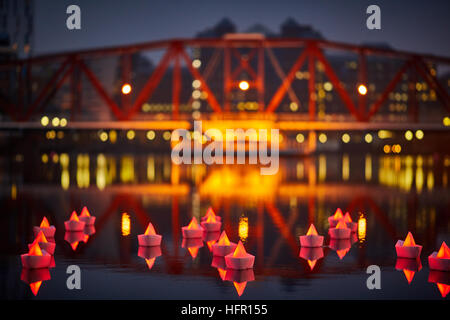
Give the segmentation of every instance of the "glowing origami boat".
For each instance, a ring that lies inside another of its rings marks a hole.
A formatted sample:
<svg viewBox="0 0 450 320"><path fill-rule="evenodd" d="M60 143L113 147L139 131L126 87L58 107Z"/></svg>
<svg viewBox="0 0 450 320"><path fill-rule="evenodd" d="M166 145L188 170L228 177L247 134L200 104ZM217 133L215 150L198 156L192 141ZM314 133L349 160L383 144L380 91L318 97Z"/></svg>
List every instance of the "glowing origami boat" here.
<svg viewBox="0 0 450 320"><path fill-rule="evenodd" d="M29 285L32 292L36 297L37 295L43 281L47 281L51 279L51 276L48 268L32 269L23 268L21 274L21 280Z"/></svg>
<svg viewBox="0 0 450 320"><path fill-rule="evenodd" d="M307 234L299 237L301 246L304 247L321 247L323 244L324 237L319 235L318 234L316 229L313 224L311 224L307 232Z"/></svg>
<svg viewBox="0 0 450 320"><path fill-rule="evenodd" d="M85 225L88 226L93 225L95 222L96 218L95 216L91 216L89 211L88 210L86 206L84 206L81 213L79 217L79 220L85 222Z"/></svg>
<svg viewBox="0 0 450 320"><path fill-rule="evenodd" d="M203 247L203 242L201 238L183 238L182 243L182 247L187 249L189 252L193 260L194 259L195 259L198 253L199 249L199 248Z"/></svg>
<svg viewBox="0 0 450 320"><path fill-rule="evenodd" d="M340 219L335 228L330 228L329 231L330 237L333 239L350 239L351 235L351 229L349 229L343 219Z"/></svg>
<svg viewBox="0 0 450 320"><path fill-rule="evenodd" d="M300 257L306 260L311 270L313 270L316 264L316 262L324 256L323 248L321 247L301 247L300 251L299 256Z"/></svg>
<svg viewBox="0 0 450 320"><path fill-rule="evenodd" d="M231 253L225 256L225 260L227 268L232 269L240 270L253 268L255 257L252 255L247 253L241 241L240 240L236 248L233 253Z"/></svg>
<svg viewBox="0 0 450 320"><path fill-rule="evenodd" d="M329 247L337 253L337 254L341 261L349 251L351 247L351 243L350 239L330 239Z"/></svg>
<svg viewBox="0 0 450 320"><path fill-rule="evenodd" d="M343 214L340 208L337 208L337 209L334 215L329 217L328 220L330 227L331 228L335 227L340 220L344 218Z"/></svg>
<svg viewBox="0 0 450 320"><path fill-rule="evenodd" d="M418 258L413 259L409 258L397 258L396 263L396 267L395 265L396 270L403 271L404 274L409 284L411 283L414 277L415 273L421 270L422 269L422 265L420 259Z"/></svg>
<svg viewBox="0 0 450 320"><path fill-rule="evenodd" d="M229 241L229 240L225 231L223 231L219 238L218 242L212 245L212 251L214 256L225 256L235 251L237 244Z"/></svg>
<svg viewBox="0 0 450 320"><path fill-rule="evenodd" d="M144 234L142 234L138 235L138 240L139 246L148 246L146 247L153 246L159 246L161 243L162 236L157 234L152 224L153 223L149 223L146 230Z"/></svg>
<svg viewBox="0 0 450 320"><path fill-rule="evenodd" d="M79 220L79 219L75 211L73 211L71 215L70 219L64 222L65 226L65 230L69 232L74 232L83 231L83 230L85 226L85 222Z"/></svg>
<svg viewBox="0 0 450 320"><path fill-rule="evenodd" d="M443 298L447 296L450 291L450 274L449 272L433 270L430 270L428 280L428 282L433 283L435 283Z"/></svg>
<svg viewBox="0 0 450 320"><path fill-rule="evenodd" d="M346 214L344 216L344 221L349 229L350 229L352 233L355 233L357 230L358 224L355 222L353 222L349 213L350 212L346 212Z"/></svg>
<svg viewBox="0 0 450 320"><path fill-rule="evenodd" d="M24 254L21 255L21 259L22 265L25 268L32 269L47 268L50 266L51 262L51 255L44 250L43 250L39 247L38 243L34 243L30 248L28 253Z"/></svg>
<svg viewBox="0 0 450 320"><path fill-rule="evenodd" d="M405 240L406 241L398 240L395 246L396 252L398 257L403 258L407 258L414 259L420 257L422 246L418 245L416 245L413 237L411 233L412 232L408 232L407 236Z"/></svg>
<svg viewBox="0 0 450 320"><path fill-rule="evenodd" d="M161 256L161 248L158 244L157 246L139 246L138 251L138 256L144 259L145 259L148 269L152 269L152 268L157 257Z"/></svg>
<svg viewBox="0 0 450 320"><path fill-rule="evenodd" d="M200 238L200 240L203 236L204 229L199 225L197 220L194 216L188 226L186 226L182 227L182 234L184 238Z"/></svg>
<svg viewBox="0 0 450 320"><path fill-rule="evenodd" d="M55 254L54 253L56 244L53 242L48 242L42 230L39 233L33 242L33 243L28 245L29 249L36 243L37 243L42 250L44 250L51 255Z"/></svg>
<svg viewBox="0 0 450 320"><path fill-rule="evenodd" d="M215 215L209 215L206 219L202 220L201 225L205 231L210 232L216 232L220 231L221 227L221 222L217 220Z"/></svg>
<svg viewBox="0 0 450 320"><path fill-rule="evenodd" d="M79 242L85 242L86 236L83 231L66 231L64 236L64 240L69 243L72 248L73 252L74 251L77 249Z"/></svg>
<svg viewBox="0 0 450 320"><path fill-rule="evenodd" d="M55 233L56 229L55 226L52 225L50 226L48 221L46 217L44 216L39 227L35 226L33 228L35 238L39 233L41 231L42 231L47 239L52 238L54 238Z"/></svg>
<svg viewBox="0 0 450 320"><path fill-rule="evenodd" d="M228 281L232 281L239 296L241 296L243 293L246 287L247 283L255 280L254 275L253 269L238 270L234 269L227 269L225 275L225 280Z"/></svg>
<svg viewBox="0 0 450 320"><path fill-rule="evenodd" d="M207 211L206 215L201 218L201 221L205 221L206 220L211 216L215 218L215 220L221 222L222 218L220 216L216 215L213 209L211 208L213 207L209 207Z"/></svg>
<svg viewBox="0 0 450 320"><path fill-rule="evenodd" d="M450 271L450 250L444 241L441 246L438 252L434 252L428 257L428 261L430 269L434 270L443 271Z"/></svg>

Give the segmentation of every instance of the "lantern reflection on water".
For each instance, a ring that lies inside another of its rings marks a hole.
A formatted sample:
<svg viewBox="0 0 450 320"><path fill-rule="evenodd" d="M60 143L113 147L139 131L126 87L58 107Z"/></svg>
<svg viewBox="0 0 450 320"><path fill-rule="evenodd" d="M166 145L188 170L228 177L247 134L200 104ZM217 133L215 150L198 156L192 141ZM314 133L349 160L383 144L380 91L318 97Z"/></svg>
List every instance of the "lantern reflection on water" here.
<svg viewBox="0 0 450 320"><path fill-rule="evenodd" d="M66 231L64 236L64 240L69 243L73 251L77 251L76 250L80 242L85 242L85 239L86 235L81 231Z"/></svg>
<svg viewBox="0 0 450 320"><path fill-rule="evenodd" d="M43 281L47 281L51 279L50 273L48 268L32 269L23 268L21 274L21 280L29 285L32 292L36 297L37 295L39 290L43 282Z"/></svg>
<svg viewBox="0 0 450 320"><path fill-rule="evenodd" d="M350 239L331 239L329 245L329 247L335 251L339 257L341 261L344 257L349 251L351 247L351 243Z"/></svg>
<svg viewBox="0 0 450 320"><path fill-rule="evenodd" d="M196 258L198 254L199 248L203 247L203 242L201 238L183 238L182 242L182 246L183 248L187 248L193 260L194 259Z"/></svg>
<svg viewBox="0 0 450 320"><path fill-rule="evenodd" d="M228 281L232 281L235 288L238 294L238 296L242 296L246 287L247 283L255 280L254 275L253 269L238 270L232 269L227 269L225 275L225 280Z"/></svg>
<svg viewBox="0 0 450 320"><path fill-rule="evenodd" d="M316 262L324 256L323 249L322 247L301 247L300 251L299 256L300 257L306 260L311 270L313 270L316 264Z"/></svg>
<svg viewBox="0 0 450 320"><path fill-rule="evenodd" d="M157 257L161 256L161 250L160 246L139 246L138 251L138 256L144 259L145 259L148 269L152 269L152 268Z"/></svg>
<svg viewBox="0 0 450 320"><path fill-rule="evenodd" d="M448 272L434 270L430 270L429 276L428 278L428 282L433 283L435 283L442 297L445 298L448 294L450 291L450 273Z"/></svg>
<svg viewBox="0 0 450 320"><path fill-rule="evenodd" d="M419 258L414 259L404 258L397 258L395 269L396 267L396 270L403 271L406 278L409 284L411 283L414 277L415 273L421 270L422 266L421 262Z"/></svg>

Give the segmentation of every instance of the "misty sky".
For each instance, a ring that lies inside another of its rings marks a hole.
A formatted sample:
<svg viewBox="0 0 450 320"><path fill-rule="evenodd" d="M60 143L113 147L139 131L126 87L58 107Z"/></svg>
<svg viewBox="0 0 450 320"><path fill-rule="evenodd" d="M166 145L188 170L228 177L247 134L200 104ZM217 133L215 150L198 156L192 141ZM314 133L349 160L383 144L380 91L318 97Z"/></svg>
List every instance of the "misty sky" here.
<svg viewBox="0 0 450 320"><path fill-rule="evenodd" d="M397 0L377 1L353 0L175 0L37 0L36 4L35 25L35 54L126 44L170 38L193 37L199 31L212 26L224 17L229 17L236 25L239 31L243 31L250 26L260 22L273 31L278 32L280 24L290 16L302 24L309 24L322 33L326 39L356 44L364 42L386 42L398 49L450 56L450 1ZM82 31L69 31L66 27L66 7L71 4L77 4L81 7L82 17ZM366 7L371 4L376 4L381 7L382 27L381 31L367 30L366 25Z"/></svg>

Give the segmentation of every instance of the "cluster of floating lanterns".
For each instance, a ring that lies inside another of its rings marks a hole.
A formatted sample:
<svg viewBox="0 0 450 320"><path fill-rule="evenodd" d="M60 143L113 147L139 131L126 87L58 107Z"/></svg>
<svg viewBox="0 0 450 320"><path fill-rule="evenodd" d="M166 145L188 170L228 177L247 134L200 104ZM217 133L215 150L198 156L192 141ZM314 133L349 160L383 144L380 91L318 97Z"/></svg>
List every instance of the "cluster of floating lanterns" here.
<svg viewBox="0 0 450 320"><path fill-rule="evenodd" d="M395 246L397 256L396 269L403 271L408 282L411 283L416 272L420 271L422 267L420 256L422 249L421 245L416 244L412 234L409 231L404 241L398 240ZM436 284L442 296L445 297L450 291L450 283L448 282L450 269L450 250L444 241L441 245L440 249L431 253L428 257L428 263L430 271L428 281Z"/></svg>
<svg viewBox="0 0 450 320"><path fill-rule="evenodd" d="M333 216L329 217L328 220L330 226L329 230L330 240L329 247L334 250L335 250L341 260L347 254L351 247L352 243L357 242L356 230L357 232L357 223L353 222L349 213L343 214L340 208L338 208ZM307 261L312 271L316 264L316 262L324 256L323 249L324 236L318 235L315 225L311 224L308 230L307 234L299 237L301 247L299 256Z"/></svg>
<svg viewBox="0 0 450 320"><path fill-rule="evenodd" d="M211 266L218 269L220 278L224 281L232 281L240 297L244 292L247 282L254 281L253 265L256 257L247 253L242 242L235 243L230 241L225 231L220 232L222 224L221 217L216 215L211 207L199 223L194 216L189 224L181 228L183 238L182 247L187 248L193 259L197 256L198 251L205 241L213 255ZM22 269L21 279L29 285L34 295L37 295L42 282L50 279L49 269L55 267L55 261L53 255L56 247L54 237L56 228L44 217L40 225L32 228L36 239L29 245L29 252L21 255ZM341 260L351 248L352 243L356 242L357 223L353 222L349 213L344 214L338 207L334 215L328 217L330 241L328 247L336 251ZM397 256L396 269L403 271L408 282L411 283L415 273L421 270L422 266L420 258L422 246L415 243L413 236L409 231L405 240L398 240L395 246ZM444 241L439 250L430 254L428 258L430 273L428 281L436 284L443 298L450 292L450 285L448 281L448 274L450 270L450 250ZM84 207L79 217L74 210L69 220L65 221L65 240L70 243L72 249L76 250L79 241L87 242L89 236L95 233L95 217L90 215L88 209ZM323 258L324 236L318 234L315 226L311 224L306 234L299 237L301 247L299 256L307 261L312 271L318 260ZM161 255L161 248L162 236L157 234L153 224L149 223L144 234L138 235L138 256L144 258L150 270L153 266L156 258Z"/></svg>
<svg viewBox="0 0 450 320"><path fill-rule="evenodd" d="M353 222L348 212L343 216L341 209L338 208L334 215L328 218L330 241L329 247L336 251L341 260L349 250L352 243L356 241L357 223ZM420 271L422 267L420 257L422 246L416 244L412 235L409 231L405 240L406 241L398 240L395 246L397 256L396 269L404 272L408 283L412 282L415 272ZM444 241L439 250L432 253L428 258L428 262L430 270L429 282L436 283L441 294L444 298L450 291L450 283L448 283L448 272L450 272L450 250ZM301 247L299 257L306 259L312 271L318 259L323 258L323 245L324 237L318 234L312 223L307 233L299 237Z"/></svg>
<svg viewBox="0 0 450 320"><path fill-rule="evenodd" d="M194 216L188 225L181 228L183 238L182 243L182 248L187 248L193 259L197 256L199 248L203 247L203 241L207 243L209 250L213 253L212 266L218 269L219 275L223 281L232 281L240 297L244 292L247 282L254 280L253 268L255 257L246 252L244 245L240 240L237 244L230 241L225 231L220 232L222 224L221 217L216 215L211 207L209 208L205 216L201 218L200 224ZM161 254L160 245L163 236L156 234L153 224L149 223L146 232L138 236L139 249L138 255L146 260L148 267L152 268L155 258Z"/></svg>
<svg viewBox="0 0 450 320"><path fill-rule="evenodd" d="M28 253L22 254L21 257L22 267L21 280L29 285L34 295L36 296L40 288L43 281L51 280L49 269L55 267L54 253L56 245L54 238L56 230L55 226L50 224L47 218L43 217L40 225L32 227L35 238L33 242L28 245L29 249ZM78 217L75 211L71 215L70 219L64 222L66 231L64 238L71 246L74 251L80 241L87 242L89 236L95 233L95 217L90 215L88 209L84 207L80 216Z"/></svg>

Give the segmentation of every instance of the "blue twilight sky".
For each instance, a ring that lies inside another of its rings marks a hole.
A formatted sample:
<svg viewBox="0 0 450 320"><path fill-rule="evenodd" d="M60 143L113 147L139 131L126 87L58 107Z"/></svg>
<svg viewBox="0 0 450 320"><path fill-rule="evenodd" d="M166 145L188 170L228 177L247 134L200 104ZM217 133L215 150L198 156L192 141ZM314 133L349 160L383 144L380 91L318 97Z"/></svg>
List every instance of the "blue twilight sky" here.
<svg viewBox="0 0 450 320"><path fill-rule="evenodd" d="M239 31L243 31L250 26L260 22L276 33L281 23L290 16L302 24L309 24L322 33L326 39L358 44L364 42L386 42L395 48L399 49L450 56L450 1L396 0L381 0L375 1L355 0L174 0L39 0L36 3L35 26L35 54L117 45L179 37L192 37L199 31L212 26L224 17L230 18L236 25ZM66 27L66 7L71 4L76 4L81 7L82 19L82 31L69 31ZM371 4L378 4L381 8L382 30L367 30L366 25L366 7Z"/></svg>

